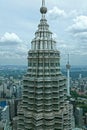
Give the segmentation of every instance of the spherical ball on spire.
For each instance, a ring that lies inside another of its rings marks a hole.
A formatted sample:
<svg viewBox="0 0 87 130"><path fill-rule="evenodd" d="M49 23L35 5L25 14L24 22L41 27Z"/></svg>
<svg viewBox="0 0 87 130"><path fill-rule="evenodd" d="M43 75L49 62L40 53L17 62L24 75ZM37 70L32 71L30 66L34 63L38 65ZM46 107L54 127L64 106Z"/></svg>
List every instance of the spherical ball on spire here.
<svg viewBox="0 0 87 130"><path fill-rule="evenodd" d="M46 14L47 12L47 8L46 7L42 7L41 6L40 11L42 14Z"/></svg>

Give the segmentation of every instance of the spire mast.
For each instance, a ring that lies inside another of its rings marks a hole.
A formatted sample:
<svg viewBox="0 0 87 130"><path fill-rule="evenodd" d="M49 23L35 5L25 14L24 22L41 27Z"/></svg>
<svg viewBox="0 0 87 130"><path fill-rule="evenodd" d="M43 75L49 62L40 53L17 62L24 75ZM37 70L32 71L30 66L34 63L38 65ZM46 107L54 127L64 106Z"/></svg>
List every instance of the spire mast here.
<svg viewBox="0 0 87 130"><path fill-rule="evenodd" d="M69 53L68 55L68 65L69 63Z"/></svg>
<svg viewBox="0 0 87 130"><path fill-rule="evenodd" d="M45 7L45 0L42 0L42 7Z"/></svg>
<svg viewBox="0 0 87 130"><path fill-rule="evenodd" d="M41 6L40 11L42 15L42 19L46 18L45 17L46 12L47 14L47 8L45 6L45 0L42 0L42 8Z"/></svg>
<svg viewBox="0 0 87 130"><path fill-rule="evenodd" d="M68 60L66 65L67 73L67 96L70 96L70 66L71 68L69 61L69 53L68 55Z"/></svg>

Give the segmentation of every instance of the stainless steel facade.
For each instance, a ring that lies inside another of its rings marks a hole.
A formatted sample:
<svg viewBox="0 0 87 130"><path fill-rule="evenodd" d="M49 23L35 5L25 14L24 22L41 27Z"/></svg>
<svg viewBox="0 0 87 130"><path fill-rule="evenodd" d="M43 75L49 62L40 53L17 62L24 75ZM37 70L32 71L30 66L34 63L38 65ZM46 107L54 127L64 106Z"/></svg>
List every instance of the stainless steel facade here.
<svg viewBox="0 0 87 130"><path fill-rule="evenodd" d="M42 6L40 10L42 17L38 26L38 29L35 34L35 38L32 40L31 45L31 50L29 50L28 55L28 69L26 75L24 76L23 83L24 88L23 91L23 99L20 105L19 106L18 112L19 116L18 126L18 130L72 130L71 118L72 116L72 107L67 100L67 94L66 79L62 74L60 68L60 53L56 48L56 42L52 37L52 33L49 29L49 26L45 17L46 11L47 13L47 9L45 6L45 1L43 0L42 2Z"/></svg>

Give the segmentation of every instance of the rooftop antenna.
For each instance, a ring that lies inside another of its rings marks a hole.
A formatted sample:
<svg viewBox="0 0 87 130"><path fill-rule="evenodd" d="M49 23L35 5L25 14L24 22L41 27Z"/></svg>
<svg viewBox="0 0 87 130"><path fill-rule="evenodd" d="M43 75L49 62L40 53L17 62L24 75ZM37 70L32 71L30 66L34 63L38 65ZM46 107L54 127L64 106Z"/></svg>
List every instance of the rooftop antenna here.
<svg viewBox="0 0 87 130"><path fill-rule="evenodd" d="M67 96L70 96L70 67L71 67L69 63L69 53L68 55L68 60L66 65L67 73Z"/></svg>
<svg viewBox="0 0 87 130"><path fill-rule="evenodd" d="M41 6L40 11L42 15L42 19L46 18L45 17L46 12L47 14L47 8L45 6L45 0L42 0L42 8Z"/></svg>
<svg viewBox="0 0 87 130"><path fill-rule="evenodd" d="M42 0L42 7L45 7L45 0Z"/></svg>

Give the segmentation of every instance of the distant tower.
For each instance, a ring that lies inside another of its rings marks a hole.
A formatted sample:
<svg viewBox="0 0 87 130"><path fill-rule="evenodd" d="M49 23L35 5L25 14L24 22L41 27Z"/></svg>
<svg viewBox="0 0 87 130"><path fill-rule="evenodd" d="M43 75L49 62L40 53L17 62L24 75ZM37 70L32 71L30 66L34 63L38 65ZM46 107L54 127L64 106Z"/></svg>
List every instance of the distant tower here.
<svg viewBox="0 0 87 130"><path fill-rule="evenodd" d="M69 53L68 55L68 61L66 65L67 73L67 95L70 96L70 67L71 67L69 63Z"/></svg>
<svg viewBox="0 0 87 130"><path fill-rule="evenodd" d="M79 79L83 78L82 77L82 74L79 74Z"/></svg>

